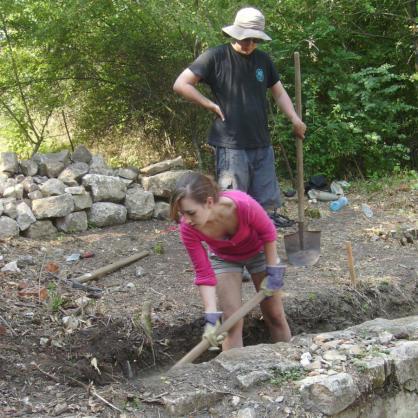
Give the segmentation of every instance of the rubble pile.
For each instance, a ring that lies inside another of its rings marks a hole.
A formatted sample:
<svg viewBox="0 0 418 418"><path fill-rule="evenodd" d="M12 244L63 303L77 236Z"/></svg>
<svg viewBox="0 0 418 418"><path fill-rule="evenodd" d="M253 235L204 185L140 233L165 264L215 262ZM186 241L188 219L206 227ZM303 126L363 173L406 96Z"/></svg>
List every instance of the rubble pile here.
<svg viewBox="0 0 418 418"><path fill-rule="evenodd" d="M79 145L72 154L68 150L45 154L35 154L32 159L19 161L16 153L10 152L0 153L0 239L21 235L31 238L49 238L59 231L67 233L82 232L91 227L101 227L122 224L130 220L146 220L154 217L163 219L168 217L168 199L178 177L187 172L183 168L183 161L181 157L160 162L141 169L129 167L115 169L108 166L101 155L93 155L85 146Z"/></svg>

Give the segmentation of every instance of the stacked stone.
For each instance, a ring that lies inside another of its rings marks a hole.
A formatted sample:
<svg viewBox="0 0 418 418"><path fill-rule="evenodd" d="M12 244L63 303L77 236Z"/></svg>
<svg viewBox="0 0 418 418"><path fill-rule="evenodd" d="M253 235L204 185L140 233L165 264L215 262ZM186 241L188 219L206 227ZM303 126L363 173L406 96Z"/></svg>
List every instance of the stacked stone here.
<svg viewBox="0 0 418 418"><path fill-rule="evenodd" d="M72 154L68 150L45 154L35 154L32 159L19 161L16 154L12 152L0 152L0 240L21 234L30 238L50 237L58 231L69 233L86 231L89 227L101 227L122 224L129 220L147 220L153 217L163 219L168 217L168 199L178 178L188 170L182 170L183 162L181 157L148 166L140 170L133 167L113 169L107 165L101 156L92 154L85 146L79 145Z"/></svg>

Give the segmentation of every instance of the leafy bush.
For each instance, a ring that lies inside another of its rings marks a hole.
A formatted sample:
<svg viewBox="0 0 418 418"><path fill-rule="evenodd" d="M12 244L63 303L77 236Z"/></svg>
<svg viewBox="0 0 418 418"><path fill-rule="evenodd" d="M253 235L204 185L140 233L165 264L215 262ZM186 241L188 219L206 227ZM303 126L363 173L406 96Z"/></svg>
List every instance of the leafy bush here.
<svg viewBox="0 0 418 418"><path fill-rule="evenodd" d="M193 158L202 168L212 169L212 156L204 147L211 116L172 93L172 85L178 74L206 48L227 41L219 29L233 21L236 11L247 3L228 0L187 0L134 2L125 0L115 0L103 2L74 0L61 1L59 8L53 0L3 0L0 5L0 136L9 138L12 148L24 156L36 150L58 149L68 143L62 120L62 111L67 115L70 134L75 143L86 143L95 149L105 150L111 164L133 163L183 154L193 166ZM293 51L300 51L302 66L304 117L309 129L305 145L306 175L322 172L330 176L357 175L374 176L390 172L397 168L416 168L418 162L417 119L418 75L412 59L417 30L416 11L402 0L337 0L330 2L318 0L255 0L251 3L266 15L267 31L274 41L259 46L271 54L290 96L294 97ZM295 165L294 141L287 121L280 114L272 117L273 142L277 150L280 142L288 154L291 166ZM278 170L283 171L284 163L278 157Z"/></svg>

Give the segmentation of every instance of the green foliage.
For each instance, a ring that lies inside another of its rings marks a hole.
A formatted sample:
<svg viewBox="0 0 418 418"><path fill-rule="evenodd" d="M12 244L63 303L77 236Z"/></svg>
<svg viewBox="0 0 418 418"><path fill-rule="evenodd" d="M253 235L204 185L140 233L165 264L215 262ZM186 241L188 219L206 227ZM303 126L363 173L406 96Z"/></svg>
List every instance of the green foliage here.
<svg viewBox="0 0 418 418"><path fill-rule="evenodd" d="M403 171L395 167L393 174L389 176L372 176L370 179L362 181L357 181L353 186L355 191L358 191L359 193L368 194L381 191L385 189L395 189L402 184L410 185L411 189L415 186L414 185L418 180L418 172L414 170L409 170Z"/></svg>
<svg viewBox="0 0 418 418"><path fill-rule="evenodd" d="M140 164L181 153L192 166L196 158L204 169L211 170L213 166L211 154L204 148L210 115L172 93L172 85L178 74L205 49L227 41L220 29L233 21L236 11L248 2L225 0L174 0L170 2L113 0L98 2L91 0L3 0L0 5L0 137L7 138L11 149L26 157L35 150L58 150L68 139L62 122L65 114L74 143L85 142L95 149L106 150L111 164ZM413 61L417 32L416 13L402 0L339 0L328 2L317 0L253 0L252 5L261 9L266 17L266 30L274 40L259 47L272 55L290 97L294 97L293 51L300 51L302 67L304 118L309 128L305 144L305 170L307 176L321 172L330 177L355 176L378 177L398 169L414 168L418 165L417 118L418 74ZM295 167L294 142L288 121L278 114L272 118L272 140L278 150L279 141L287 152L291 165ZM284 164L278 152L278 171L283 172Z"/></svg>
<svg viewBox="0 0 418 418"><path fill-rule="evenodd" d="M415 124L412 116L418 108L401 101L397 97L401 90L407 88L408 81L405 76L399 76L390 72L393 66L383 65L377 68L366 68L349 76L344 84L335 86L328 91L332 111L328 115L308 114L312 121L309 126L313 133L306 146L306 166L311 169L316 169L328 175L338 174L342 175L359 173L368 176L391 172L399 165L405 165L410 158L406 132ZM316 101L319 97L314 97L310 101ZM398 121L405 121L401 125Z"/></svg>
<svg viewBox="0 0 418 418"><path fill-rule="evenodd" d="M287 370L275 372L274 376L270 381L270 383L275 385L280 386L287 382L292 381L300 380L304 377L306 373L302 368L298 367L294 367Z"/></svg>
<svg viewBox="0 0 418 418"><path fill-rule="evenodd" d="M58 312L61 306L63 305L64 301L61 295L58 290L57 286L54 282L50 282L47 287L48 291L49 299L49 306L52 312Z"/></svg>
<svg viewBox="0 0 418 418"><path fill-rule="evenodd" d="M308 295L308 299L309 301L313 301L317 299L317 294L314 292L310 292Z"/></svg>
<svg viewBox="0 0 418 418"><path fill-rule="evenodd" d="M156 254L160 255L164 254L165 250L164 251L164 246L163 242L156 242L154 245L153 249Z"/></svg>

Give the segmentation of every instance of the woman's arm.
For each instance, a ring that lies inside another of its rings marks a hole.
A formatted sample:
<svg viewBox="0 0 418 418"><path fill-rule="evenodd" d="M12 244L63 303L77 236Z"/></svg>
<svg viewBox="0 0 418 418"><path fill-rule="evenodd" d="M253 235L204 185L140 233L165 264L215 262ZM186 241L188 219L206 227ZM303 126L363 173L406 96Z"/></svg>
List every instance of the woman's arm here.
<svg viewBox="0 0 418 418"><path fill-rule="evenodd" d="M204 307L205 312L216 312L217 310L216 295L216 287L214 286L210 286L200 285L199 287L199 291L203 301Z"/></svg>
<svg viewBox="0 0 418 418"><path fill-rule="evenodd" d="M264 245L264 251L266 259L266 265L269 266L274 266L278 265L278 256L277 252L276 241L272 242L266 242Z"/></svg>

